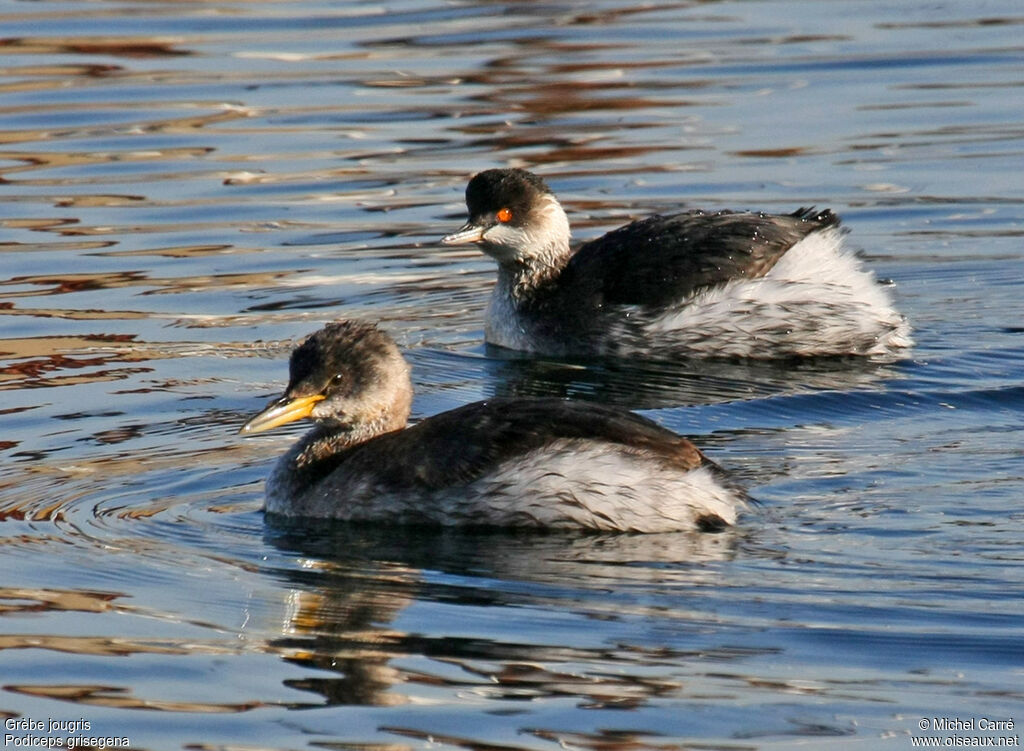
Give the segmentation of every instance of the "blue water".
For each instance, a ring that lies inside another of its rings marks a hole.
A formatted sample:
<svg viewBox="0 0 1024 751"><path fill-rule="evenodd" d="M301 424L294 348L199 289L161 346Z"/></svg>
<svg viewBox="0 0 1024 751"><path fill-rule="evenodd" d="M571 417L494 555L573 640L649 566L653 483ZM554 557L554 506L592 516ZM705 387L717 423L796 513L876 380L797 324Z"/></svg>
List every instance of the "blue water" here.
<svg viewBox="0 0 1024 751"><path fill-rule="evenodd" d="M1024 720L1024 377L1024 97L1023 17L1016 2L814 3L796 0L638 5L595 3L64 2L0 0L0 710L7 747L93 736L127 738L132 749L752 749L911 748L915 738L1017 737ZM761 503L723 535L552 536L267 528L260 513L263 477L302 428L241 440L236 428L283 385L290 346L336 317L377 319L398 338L414 368L417 418L494 394L551 394L623 404L687 435L749 486ZM494 266L472 249L442 248L437 240L463 222L462 190L472 172L509 164L539 171L560 195L581 240L648 213L684 208L834 208L915 329L912 356L895 364L568 363L503 355L482 347L482 319ZM942 719L1014 721L1016 729L943 729ZM45 730L49 719L88 721L90 730Z"/></svg>

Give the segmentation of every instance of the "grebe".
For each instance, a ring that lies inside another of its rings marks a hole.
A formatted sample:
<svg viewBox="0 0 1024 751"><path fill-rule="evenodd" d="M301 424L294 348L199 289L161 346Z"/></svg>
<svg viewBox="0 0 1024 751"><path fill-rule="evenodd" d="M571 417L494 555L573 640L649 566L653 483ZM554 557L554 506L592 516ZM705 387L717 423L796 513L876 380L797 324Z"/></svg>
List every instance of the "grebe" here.
<svg viewBox="0 0 1024 751"><path fill-rule="evenodd" d="M715 531L732 524L748 499L744 491L689 441L637 414L603 405L550 398L495 398L463 406L406 427L413 396L409 368L393 339L371 324L348 321L330 324L307 338L290 356L290 380L284 395L246 423L239 432L248 435L308 416L318 424L280 459L266 482L266 512L291 517L429 525L651 532L694 530Z"/></svg>
<svg viewBox="0 0 1024 751"><path fill-rule="evenodd" d="M486 342L507 348L557 356L630 355L741 358L866 355L890 357L912 344L907 323L893 307L886 291L844 246L840 219L829 210L800 209L789 215L719 211L694 211L637 220L571 251L569 222L558 200L542 179L522 169L490 169L472 177L465 192L470 219L458 231L441 239L447 245L474 243L498 262L498 277L486 317Z"/></svg>

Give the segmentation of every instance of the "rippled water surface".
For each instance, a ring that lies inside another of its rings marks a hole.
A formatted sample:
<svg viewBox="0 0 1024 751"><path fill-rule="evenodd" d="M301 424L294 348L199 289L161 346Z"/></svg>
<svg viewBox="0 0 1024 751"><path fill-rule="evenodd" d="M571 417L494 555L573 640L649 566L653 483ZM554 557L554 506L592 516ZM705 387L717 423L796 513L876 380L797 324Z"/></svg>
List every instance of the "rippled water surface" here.
<svg viewBox="0 0 1024 751"><path fill-rule="evenodd" d="M691 2L627 5L612 2L226 2L0 0L0 639L0 710L8 746L92 736L126 737L134 749L610 749L911 748L912 736L1017 736L1024 721L1024 340L1024 59L1022 7L1016 2ZM287 351L301 337L338 316L382 320L414 363L417 418L495 393L554 394L621 403L689 436L739 476L762 502L727 534L591 537L267 528L260 513L263 477L300 428L243 441L234 431L284 383ZM482 347L482 315L494 267L474 250L443 248L436 241L463 221L462 188L477 169L524 165L547 177L583 239L646 213L688 207L788 210L812 204L840 211L867 263L894 286L918 342L911 358L894 364L834 363L783 365L576 363L510 358ZM1014 720L1016 731L920 731L941 718ZM34 730L30 723L78 719L77 729Z"/></svg>

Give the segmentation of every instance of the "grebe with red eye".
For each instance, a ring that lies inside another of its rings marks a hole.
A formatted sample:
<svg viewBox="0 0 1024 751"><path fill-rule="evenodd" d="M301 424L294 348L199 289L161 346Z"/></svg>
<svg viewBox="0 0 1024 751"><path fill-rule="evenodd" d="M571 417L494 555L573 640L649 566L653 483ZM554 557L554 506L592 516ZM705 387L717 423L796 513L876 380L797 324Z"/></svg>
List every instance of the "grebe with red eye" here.
<svg viewBox="0 0 1024 751"><path fill-rule="evenodd" d="M895 310L887 292L844 245L839 218L829 210L801 209L785 216L748 212L687 212L638 220L571 250L569 221L556 197L540 177L521 169L493 169L476 174L465 189L469 218L463 227L441 240L448 245L474 243L498 262L498 279L487 311L486 342L507 348L557 356L611 355L616 356L762 358L851 355L893 357L912 345L908 322Z"/></svg>

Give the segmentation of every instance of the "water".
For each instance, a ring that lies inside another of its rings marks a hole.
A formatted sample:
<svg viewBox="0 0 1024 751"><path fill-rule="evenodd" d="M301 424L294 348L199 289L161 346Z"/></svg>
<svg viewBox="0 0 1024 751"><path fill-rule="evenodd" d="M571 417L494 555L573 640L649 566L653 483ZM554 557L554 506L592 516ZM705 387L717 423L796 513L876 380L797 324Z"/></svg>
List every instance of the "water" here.
<svg viewBox="0 0 1024 751"><path fill-rule="evenodd" d="M1022 283L1023 18L1012 0L919 3L699 2L628 6L614 2L494 3L19 2L0 1L0 376L3 466L0 492L0 709L9 748L38 739L127 738L132 749L461 748L483 749L911 748L913 737L1015 736L1024 722L1024 523ZM266 528L259 512L265 473L301 428L243 441L234 430L283 385L289 347L324 322L342 316L378 319L400 340L414 366L417 418L495 393L554 394L621 403L688 435L748 484L762 503L727 534L587 537ZM436 241L463 221L462 190L471 172L498 165L527 165L550 179L583 239L645 213L679 207L791 209L812 204L837 209L878 276L890 279L919 342L909 360L889 365L578 364L504 357L482 347L482 313L494 268L473 250L442 248ZM1015 721L1015 729L942 730L941 719ZM70 728L33 729L51 720L80 721Z"/></svg>

